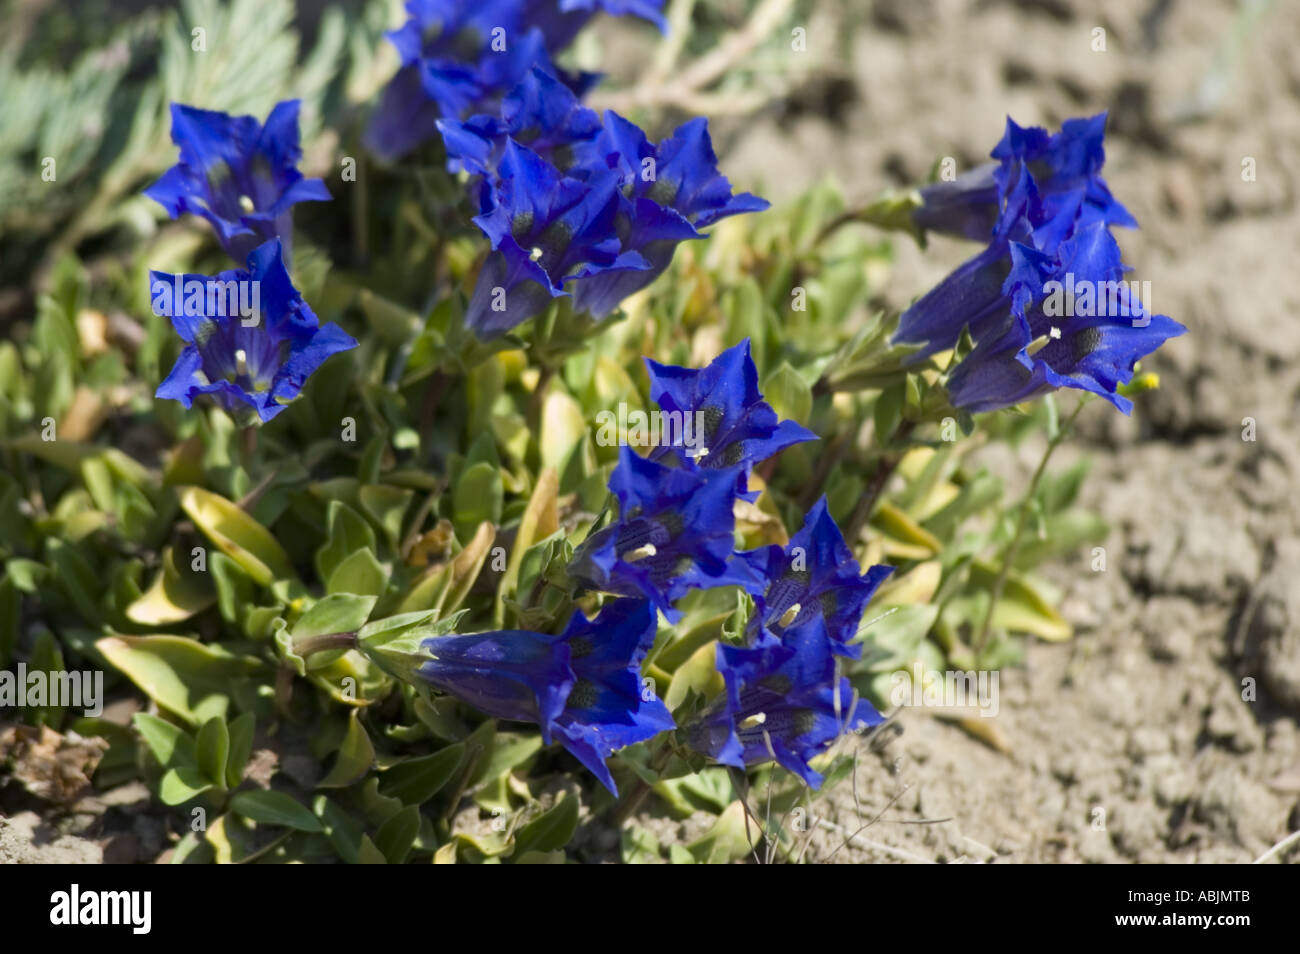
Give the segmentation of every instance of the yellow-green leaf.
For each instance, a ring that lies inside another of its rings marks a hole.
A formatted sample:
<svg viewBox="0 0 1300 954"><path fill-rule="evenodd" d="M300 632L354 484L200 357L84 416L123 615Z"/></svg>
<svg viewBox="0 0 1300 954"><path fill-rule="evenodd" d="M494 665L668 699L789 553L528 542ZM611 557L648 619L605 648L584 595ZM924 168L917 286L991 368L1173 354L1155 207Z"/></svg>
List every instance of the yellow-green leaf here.
<svg viewBox="0 0 1300 954"><path fill-rule="evenodd" d="M261 585L268 585L278 578L289 578L295 575L289 558L274 536L264 527L229 500L198 487L189 486L177 489L181 506L203 533L224 552L234 560Z"/></svg>
<svg viewBox="0 0 1300 954"><path fill-rule="evenodd" d="M172 547L166 547L163 552L160 569L150 587L126 608L125 615L133 622L146 626L160 626L182 621L208 608L216 602L217 594L210 578L203 574L193 572L184 561L177 561Z"/></svg>
<svg viewBox="0 0 1300 954"><path fill-rule="evenodd" d="M148 636L110 636L98 640L95 645L106 658L161 707L196 727L214 716L225 716L230 702L231 679L247 676L261 666L256 659L233 655L218 647L206 645L190 638L171 635Z"/></svg>

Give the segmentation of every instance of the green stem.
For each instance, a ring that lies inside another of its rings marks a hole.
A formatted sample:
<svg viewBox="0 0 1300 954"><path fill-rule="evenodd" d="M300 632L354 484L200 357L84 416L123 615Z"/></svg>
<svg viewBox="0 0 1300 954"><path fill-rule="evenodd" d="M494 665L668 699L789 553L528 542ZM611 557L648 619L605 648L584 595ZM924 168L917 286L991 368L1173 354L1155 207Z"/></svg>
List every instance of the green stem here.
<svg viewBox="0 0 1300 954"><path fill-rule="evenodd" d="M999 602L1022 543L1030 512L1030 505L1035 496L1048 464L1056 449L1070 433L1076 420L1087 400L1081 398L1074 411L1050 440L1031 479L1029 486L1020 504L1014 534L1004 553L999 572L994 584L975 647L976 658L982 654L989 637L994 613Z"/></svg>
<svg viewBox="0 0 1300 954"><path fill-rule="evenodd" d="M256 455L258 439L258 424L248 424L241 429L239 437L242 463L245 472L252 483L254 477L254 462Z"/></svg>
<svg viewBox="0 0 1300 954"><path fill-rule="evenodd" d="M866 523L869 519L887 483L903 457L904 451L884 455L873 472L871 481L859 501L846 526L845 537L851 547L855 546L857 539ZM898 426L888 442L893 445L906 441L914 430L917 422L904 419Z"/></svg>
<svg viewBox="0 0 1300 954"><path fill-rule="evenodd" d="M294 646L294 653L305 658L314 653L333 650L353 648L356 644L357 632L324 634L308 637L296 642Z"/></svg>

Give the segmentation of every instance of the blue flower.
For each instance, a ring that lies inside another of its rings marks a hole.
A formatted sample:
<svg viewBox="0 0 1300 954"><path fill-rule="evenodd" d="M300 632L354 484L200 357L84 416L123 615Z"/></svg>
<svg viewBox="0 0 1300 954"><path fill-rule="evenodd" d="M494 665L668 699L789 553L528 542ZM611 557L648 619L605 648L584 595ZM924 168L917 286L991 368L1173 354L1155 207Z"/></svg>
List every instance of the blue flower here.
<svg viewBox="0 0 1300 954"><path fill-rule="evenodd" d="M849 644L855 637L866 606L880 583L894 571L892 566L876 565L859 575L860 567L827 508L826 501L823 496L808 514L802 526L785 547L771 546L750 556L752 566L760 563L768 584L763 594L755 600L757 612L750 622L750 640L752 645L802 627L814 619L822 620L834 654L860 659L861 646Z"/></svg>
<svg viewBox="0 0 1300 954"><path fill-rule="evenodd" d="M1091 118L1066 120L1060 133L1053 135L1038 127L1022 128L1008 118L1006 134L991 153L998 163L972 171L952 183L938 183L922 191L927 203L914 217L924 227L988 241L987 248L963 264L902 313L894 341L923 345L911 358L914 362L955 345L965 327L978 342L988 333L1000 335L1007 326L1007 302L1002 290L1012 268L1012 244L1029 247L1049 258L1056 258L1060 244L1091 223L1137 227L1134 218L1114 198L1099 173L1104 161L1105 112ZM1079 275L1091 282L1101 276Z"/></svg>
<svg viewBox="0 0 1300 954"><path fill-rule="evenodd" d="M646 597L673 623L682 617L672 604L689 590L738 584L752 590L762 581L744 560L734 558L734 525L733 508L739 476L737 469L713 470L672 468L641 457L625 445L609 483L621 509L618 520L587 538L579 548L569 568L571 578L590 588L621 595Z"/></svg>
<svg viewBox="0 0 1300 954"><path fill-rule="evenodd" d="M913 223L922 230L957 236L979 241L989 241L998 222L1000 207L996 174L998 163L985 163L957 175L953 180L940 180L921 187L919 192L922 204L912 214Z"/></svg>
<svg viewBox="0 0 1300 954"><path fill-rule="evenodd" d="M180 149L180 160L144 193L162 205L173 219L185 213L199 214L212 225L224 249L237 261L243 261L253 249L271 238L280 238L287 256L292 233L291 206L300 201L328 201L331 197L321 179L305 179L296 167L301 157L298 126L299 100L279 102L262 125L253 116L235 116L172 103L172 139Z"/></svg>
<svg viewBox="0 0 1300 954"><path fill-rule="evenodd" d="M1080 208L1085 221L1099 220L1105 224L1136 228L1137 222L1122 204L1114 198L1100 173L1105 160L1103 145L1107 115L1103 112L1091 117L1065 120L1059 133L1051 134L1039 127L1020 127L1008 117L1005 135L990 155L1000 163L994 174L998 184L999 198L1005 201L1016 193L1016 187L1023 176L1031 176L1041 197L1047 217L1052 217L1062 206L1075 204L1081 196Z"/></svg>
<svg viewBox="0 0 1300 954"><path fill-rule="evenodd" d="M653 606L645 600L618 599L604 605L596 620L589 621L577 612L561 637L569 645L570 663L576 678L565 705L556 721L555 734L562 744L614 794L618 792L605 762L612 753L624 747L647 739L676 726L667 708L642 679L640 666L654 641L658 620Z"/></svg>
<svg viewBox="0 0 1300 954"><path fill-rule="evenodd" d="M575 310L601 319L613 311L624 298L647 285L666 269L680 241L704 237L698 229L730 214L767 208L767 203L748 194L732 195L729 183L718 171L704 120L688 122L660 146L653 146L636 126L609 112L603 124L560 79L535 66L505 98L498 113L438 121L452 166L482 177L476 185L481 213L475 220L493 243L470 304L466 322L482 339L502 334L544 310L555 297L573 295Z"/></svg>
<svg viewBox="0 0 1300 954"><path fill-rule="evenodd" d="M454 696L490 716L514 721L538 723L547 744L551 741L553 730L577 677L570 664L570 650L565 640L525 630L503 630L476 634L429 637L421 644L433 658L420 667L418 675L435 688Z"/></svg>
<svg viewBox="0 0 1300 954"><path fill-rule="evenodd" d="M602 134L589 142L579 142L574 148L580 167L597 176L610 169L619 177L621 199L617 212L617 228L624 252L635 251L650 264L647 270L606 270L575 284L575 308L600 319L615 310L623 299L653 282L669 265L679 242L704 237L700 230L729 215L765 210L770 203L749 193L733 194L729 181L719 172L705 118L690 119L659 145L652 144L639 127L611 111L606 111Z"/></svg>
<svg viewBox="0 0 1300 954"><path fill-rule="evenodd" d="M616 15L633 14L662 24L659 0L454 0L406 0L407 22L387 35L400 54L402 67L384 92L364 138L368 148L385 159L397 159L435 135L439 118L457 121L476 115L494 115L503 97L535 67L559 79L580 96L599 78L593 74L564 72L553 63L552 56L568 45L597 9Z"/></svg>
<svg viewBox="0 0 1300 954"><path fill-rule="evenodd" d="M792 444L818 439L817 435L791 420L781 421L758 389L757 370L750 353L750 342L747 338L720 354L704 370L665 365L645 358L650 380L650 395L664 411L682 415L683 428L673 429L674 443L657 448L651 456L660 460L671 455L687 466L711 469L740 467L746 479L753 466ZM757 497L746 490L747 480L742 480L741 492L748 500Z"/></svg>
<svg viewBox="0 0 1300 954"><path fill-rule="evenodd" d="M491 240L492 249L481 270L466 314L466 324L482 339L498 336L544 310L553 298L568 295L565 285L605 271L646 269L649 265L636 252L623 252L613 226L618 182L609 174L584 181L567 176L532 151L511 139L506 142L496 178L485 186L482 204L484 211L473 220Z"/></svg>
<svg viewBox="0 0 1300 954"><path fill-rule="evenodd" d="M617 791L605 761L614 751L675 727L664 704L643 688L639 667L654 640L657 616L646 601L616 600L606 605L594 621L576 611L562 634L555 636L520 630L431 637L421 643L432 658L420 667L419 674L427 683L496 718L537 723L547 744L556 738L612 791Z"/></svg>
<svg viewBox="0 0 1300 954"><path fill-rule="evenodd" d="M1116 391L1131 379L1136 362L1187 329L1165 315L1151 315L1131 283L1121 280L1125 271L1117 243L1099 218L1061 244L1058 255L1046 256L1029 246L1012 245L1012 267L1003 289L1011 303L1011 314L1000 329L977 338L975 347L952 372L947 383L952 404L978 413L1014 405L1051 389L1069 387L1101 395L1126 414L1133 403Z"/></svg>
<svg viewBox="0 0 1300 954"><path fill-rule="evenodd" d="M488 175L496 172L508 138L526 147L561 171L567 170L574 160L573 147L577 143L594 139L602 130L599 115L583 106L568 86L542 69L534 67L502 101L499 115L478 115L464 121L440 120L438 124L453 170L464 169L475 175Z"/></svg>
<svg viewBox="0 0 1300 954"><path fill-rule="evenodd" d="M1024 175L1031 177L1048 218L1057 211L1057 203L1074 203L1076 193L1082 197L1081 209L1086 220L1098 218L1110 225L1136 227L1136 221L1111 193L1100 172L1104 162L1104 137L1106 116L1104 112L1092 117L1066 120L1059 133L1053 134L1039 127L1021 127L1009 118L1004 136L990 154L995 161L969 170L950 182L938 181L920 189L923 205L913 215L915 223L923 229L987 242L999 230L1005 235L1021 211L1012 200Z"/></svg>
<svg viewBox="0 0 1300 954"><path fill-rule="evenodd" d="M540 30L523 28L524 0L406 0L407 22L386 36L400 54L402 66L383 94L364 137L367 147L384 159L397 159L436 135L439 118L459 119L471 114L495 110L501 95L513 87L532 66L539 63L553 71Z"/></svg>
<svg viewBox="0 0 1300 954"><path fill-rule="evenodd" d="M1079 189L1065 198L1058 197L1049 207L1030 174L1019 175L995 233L984 250L957 268L901 314L894 341L923 345L910 357L913 362L954 346L966 328L977 342L989 332L998 333L1004 328L1012 302L1005 292L1013 267L1013 246L1031 249L1042 262L1056 262L1059 270L1066 266L1061 257L1062 244L1090 220L1103 226L1099 216L1083 217L1085 193ZM1079 275L1090 281L1101 279L1101 275Z"/></svg>
<svg viewBox="0 0 1300 954"><path fill-rule="evenodd" d="M197 395L208 394L230 412L270 420L299 394L307 378L332 354L356 347L357 342L336 324L319 325L318 319L293 286L284 265L279 240L271 240L248 255L247 270L227 270L214 276L150 274L154 313L168 316L186 345L171 372L155 392L157 397L179 401L188 409Z"/></svg>
<svg viewBox="0 0 1300 954"><path fill-rule="evenodd" d="M741 768L774 760L817 789L824 778L809 765L811 759L827 750L842 733L880 724L884 720L867 701L859 699L846 678L837 678L833 648L820 615L786 632L784 640L747 648L719 644L716 662L727 689L688 729L686 735L691 747L721 764Z"/></svg>

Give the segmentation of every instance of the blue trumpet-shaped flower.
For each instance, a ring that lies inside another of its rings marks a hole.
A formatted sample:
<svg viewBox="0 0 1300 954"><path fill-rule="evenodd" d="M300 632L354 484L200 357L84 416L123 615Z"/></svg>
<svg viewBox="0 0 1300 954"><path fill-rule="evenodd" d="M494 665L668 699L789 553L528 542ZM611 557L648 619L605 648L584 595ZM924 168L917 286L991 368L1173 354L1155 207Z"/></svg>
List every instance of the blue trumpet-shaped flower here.
<svg viewBox="0 0 1300 954"><path fill-rule="evenodd" d="M739 584L751 590L762 582L746 561L734 558L734 504L740 474L737 469L711 470L672 468L640 456L624 445L618 465L610 478L610 488L620 504L619 520L591 535L579 548L569 569L571 577L589 588L629 596L647 597L672 622L682 616L672 605L689 590Z"/></svg>
<svg viewBox="0 0 1300 954"><path fill-rule="evenodd" d="M173 103L171 137L180 150L180 160L144 193L162 205L173 219L185 213L200 215L211 224L225 250L237 261L243 261L254 248L271 238L280 238L287 254L292 232L290 208L297 202L330 200L330 195L321 179L304 178L296 167L301 157L298 122L299 100L279 102L262 125L253 116L234 116Z"/></svg>
<svg viewBox="0 0 1300 954"><path fill-rule="evenodd" d="M866 606L881 582L893 572L893 566L875 565L860 575L860 567L830 514L824 496L815 505L785 548L771 546L750 555L751 565L761 564L767 583L765 591L755 599L757 612L750 622L751 644L798 629L815 619L822 620L834 654L856 659L861 657L861 646L849 644L855 637Z"/></svg>
<svg viewBox="0 0 1300 954"><path fill-rule="evenodd" d="M650 264L647 270L610 270L592 276L575 284L575 307L600 319L615 310L623 299L649 285L668 267L680 241L704 237L700 230L730 215L765 210L770 203L749 193L733 194L729 181L719 172L705 118L691 119L658 145L651 143L640 128L612 111L606 112L602 134L574 146L580 165L595 176L611 169L619 178L621 199L617 212L617 229L624 251L635 251Z"/></svg>
<svg viewBox="0 0 1300 954"><path fill-rule="evenodd" d="M719 763L739 768L774 760L817 789L824 778L808 763L826 750L842 733L881 724L882 718L869 703L858 698L845 677L837 678L832 644L820 615L787 631L783 640L748 648L718 645L717 664L727 690L686 730L690 746Z"/></svg>
<svg viewBox="0 0 1300 954"><path fill-rule="evenodd" d="M387 35L401 56L402 67L384 92L365 136L367 147L385 159L397 159L436 135L438 119L459 121L473 115L493 115L502 98L535 66L565 82L577 94L583 94L597 78L591 74L569 74L557 68L551 57L565 47L598 9L615 15L632 14L663 23L656 0L458 0L406 0L407 22Z"/></svg>
<svg viewBox="0 0 1300 954"><path fill-rule="evenodd" d="M482 339L500 335L542 311L553 298L567 295L566 283L583 280L606 271L638 270L650 267L637 252L623 252L613 226L618 182L609 174L586 181L567 176L526 147L508 139L500 161L499 173L485 189L482 213L473 219L491 240L492 251L481 270L466 315L466 324Z"/></svg>
<svg viewBox="0 0 1300 954"><path fill-rule="evenodd" d="M1099 218L1109 225L1136 227L1136 221L1111 193L1100 172L1104 162L1104 137L1106 116L1104 112L1092 117L1067 120L1055 135L1040 127L1021 127L1009 118L1004 136L990 154L995 161L968 171L950 181L938 181L920 189L923 202L912 218L923 229L987 242L1000 230L1005 233L1020 213L1013 199L1023 174L1031 176L1047 217L1054 214L1056 202L1074 203L1074 193L1082 194L1081 210L1086 219Z"/></svg>
<svg viewBox="0 0 1300 954"><path fill-rule="evenodd" d="M645 600L621 599L605 604L596 620L589 621L577 613L561 638L567 641L575 681L554 728L560 742L614 794L618 792L605 762L617 750L676 727L667 708L648 687L639 668L655 639L657 618L654 607Z"/></svg>
<svg viewBox="0 0 1300 954"><path fill-rule="evenodd" d="M1052 389L1069 387L1101 395L1126 414L1133 404L1116 390L1131 379L1135 364L1169 338L1183 334L1186 328L1167 316L1150 314L1131 283L1121 280L1125 271L1115 239L1098 218L1061 245L1058 255L1047 256L1028 246L1013 245L1013 266L1004 286L1012 311L1000 331L985 333L948 378L949 397L954 405L977 412L1007 407Z"/></svg>
<svg viewBox="0 0 1300 954"><path fill-rule="evenodd" d="M421 644L433 658L420 667L418 675L435 688L452 695L495 718L537 723L541 728L544 739L549 745L556 722L577 679L570 663L570 651L566 640L525 630L504 630L476 634L429 637Z"/></svg>
<svg viewBox="0 0 1300 954"><path fill-rule="evenodd" d="M688 465L709 469L740 467L746 479L753 466L792 444L818 439L817 435L791 420L780 420L758 389L757 370L751 356L748 338L721 353L703 370L666 365L645 358L650 380L650 395L664 411L682 415L685 426L672 435L675 442L657 448L652 455L657 460L671 456ZM742 481L741 494L751 497Z"/></svg>
<svg viewBox="0 0 1300 954"><path fill-rule="evenodd" d="M916 213L918 225L987 240L988 247L958 268L901 314L895 341L922 345L913 361L953 346L967 327L977 342L988 333L1001 334L1007 323L1007 301L1002 291L1012 268L1011 245L1028 246L1049 259L1057 259L1061 243L1089 224L1137 226L1130 214L1113 196L1099 173L1104 160L1103 140L1106 114L1067 121L1055 136L1040 128L1021 128L1009 119L1005 136L992 153L999 163L970 172L954 183L939 183L930 188L927 205ZM1087 281L1101 280L1101 275L1078 275Z"/></svg>
<svg viewBox="0 0 1300 954"><path fill-rule="evenodd" d="M430 637L421 644L431 657L417 672L429 684L496 718L537 723L547 745L554 737L616 794L616 788L605 762L612 752L675 727L665 705L643 686L639 667L654 640L657 616L646 601L617 600L607 604L593 621L577 611L559 637L518 630Z"/></svg>
<svg viewBox="0 0 1300 954"><path fill-rule="evenodd" d="M574 145L594 139L602 130L599 115L582 105L569 87L545 70L534 66L502 102L499 115L478 115L464 121L440 120L438 124L453 169L464 169L476 176L496 173L508 139L526 147L563 172L575 162Z"/></svg>
<svg viewBox="0 0 1300 954"><path fill-rule="evenodd" d="M954 346L966 328L977 342L990 331L996 333L1005 326L1012 302L1004 290L1012 273L1012 245L1032 249L1042 262L1055 262L1062 271L1066 265L1061 256L1062 243L1086 222L1081 215L1085 193L1079 189L1065 201L1055 201L1050 213L1030 174L1019 176L1008 203L1009 212L998 222L997 231L984 250L958 267L902 313L894 340L923 346L911 356L914 361ZM1080 274L1086 280L1101 280L1102 274Z"/></svg>
<svg viewBox="0 0 1300 954"><path fill-rule="evenodd" d="M186 345L168 377L160 385L155 396L179 401L188 409L198 395L209 394L227 410L240 415L254 414L264 422L271 419L299 394L307 378L331 355L353 348L358 343L335 323L323 326L292 284L284 265L278 239L257 247L248 257L247 270L230 270L211 276L150 273L154 312L169 317Z"/></svg>

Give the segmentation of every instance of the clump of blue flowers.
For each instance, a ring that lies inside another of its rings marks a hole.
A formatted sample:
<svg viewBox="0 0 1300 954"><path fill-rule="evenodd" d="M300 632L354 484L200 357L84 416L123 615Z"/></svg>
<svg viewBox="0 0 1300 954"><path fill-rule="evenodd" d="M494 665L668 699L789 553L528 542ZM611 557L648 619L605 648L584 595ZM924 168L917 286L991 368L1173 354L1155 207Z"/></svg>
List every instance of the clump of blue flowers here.
<svg viewBox="0 0 1300 954"><path fill-rule="evenodd" d="M536 70L510 98L500 120L488 116L442 126L452 160L482 176L476 187L480 212L475 221L491 241L492 251L479 274L465 323L485 339L506 332L540 313L554 298L572 296L574 309L599 321L611 314L625 298L648 286L669 266L678 243L706 237L700 230L729 215L763 210L769 203L747 193L736 195L718 170L705 119L692 120L655 146L638 127L610 111L600 125L565 87ZM516 136L526 137L534 148L522 144Z"/></svg>
<svg viewBox="0 0 1300 954"><path fill-rule="evenodd" d="M703 370L648 363L653 393L666 409L701 415L706 422L700 446L660 445L644 459L625 446L609 485L620 506L618 520L592 534L577 551L569 573L580 585L623 595L640 594L654 603L671 623L682 617L675 605L689 590L734 585L754 598L744 646L718 644L718 668L726 682L726 693L689 727L686 737L691 747L720 763L741 767L774 759L817 787L822 777L807 764L845 731L877 724L882 720L869 703L859 701L835 666L834 656L859 657L861 650L852 644L868 600L893 567L875 566L863 574L822 499L787 546L736 552L733 507L748 496L745 479L751 467L796 442L817 439L793 421L781 421L756 388L757 375L747 340L722 354Z"/></svg>
<svg viewBox="0 0 1300 954"><path fill-rule="evenodd" d="M466 0L408 0L406 24L387 35L401 57L402 67L386 89L367 132L366 145L380 157L398 159L436 135L439 119L456 120L493 112L530 70L541 69L581 95L597 78L589 74L572 74L557 68L551 57L563 49L596 12L642 17L664 27L658 0L492 0L477 3Z"/></svg>
<svg viewBox="0 0 1300 954"><path fill-rule="evenodd" d="M920 228L986 241L986 247L901 314L895 341L919 346L913 360L955 347L965 331L975 344L950 373L949 391L953 406L977 412L1007 407L1054 389L1068 387L1101 395L1127 414L1132 403L1117 390L1131 379L1137 361L1186 329L1165 315L1151 315L1128 282L1111 226L1135 227L1137 221L1113 196L1103 177L1105 114L1068 121L1057 134L1008 122L1004 137L991 153L996 162L965 174L961 179L922 190L923 204L913 217Z"/></svg>
<svg viewBox="0 0 1300 954"><path fill-rule="evenodd" d="M728 223L728 248L693 257L677 251L725 218L766 212L769 204L724 176L705 117L687 117L663 137L583 99L598 77L565 69L567 47L598 12L664 25L661 0L406 0L406 22L388 36L402 63L356 134L381 162L338 216L353 226L291 255L294 206L331 195L302 169L298 100L281 101L264 120L173 103L171 132L180 160L145 190L173 218L202 217L217 240L198 245L187 271L149 273L152 317L141 364L178 352L155 397L211 413L158 415L176 441L162 476L111 455L77 460L85 490L45 515L50 526L95 508L58 556L88 588L102 563L113 586L94 625L122 628L97 646L157 704L140 725L175 804L204 798L257 824L290 818L298 831L264 850L335 850L347 860L508 857L515 828L481 837L457 826L457 812L532 813L540 800L527 775L574 760L628 811L651 787L703 772L695 795L726 806L747 798L747 770L798 799L833 776L836 740L883 724L881 678L938 655L956 668L993 669L1016 657L1018 629L1059 640L1070 628L1034 587L1020 543L1032 521L1091 540L1097 526L1067 509L1071 480L1041 490L1046 458L1030 482L1014 532L986 496L997 489L950 445L976 418L1070 387L1131 411L1136 363L1185 330L1132 284L1113 230L1137 224L1103 179L1105 115L1067 121L1058 133L1009 123L988 164L904 198L820 219L838 200ZM824 241L841 223L867 222L979 242L977 253L899 314L866 316L869 268L889 254ZM302 811L267 811L227 759L253 744L256 720L316 726L334 761ZM640 449L591 432L612 402L675 421ZM551 831L577 828L577 809L529 829L518 860L556 860ZM211 573L176 558L198 533L220 548ZM202 669L203 693L177 693L158 668ZM919 593L934 604L891 632L874 628ZM110 553L68 555L99 532L123 534ZM1047 400L1048 452L1069 430ZM239 456L206 446L231 430L241 426ZM1006 589L1015 588L1016 612L997 614ZM37 341L57 339L63 325L49 319ZM182 764L190 729L200 765ZM229 652L211 633L233 633Z"/></svg>

